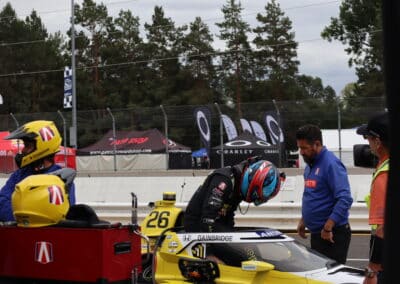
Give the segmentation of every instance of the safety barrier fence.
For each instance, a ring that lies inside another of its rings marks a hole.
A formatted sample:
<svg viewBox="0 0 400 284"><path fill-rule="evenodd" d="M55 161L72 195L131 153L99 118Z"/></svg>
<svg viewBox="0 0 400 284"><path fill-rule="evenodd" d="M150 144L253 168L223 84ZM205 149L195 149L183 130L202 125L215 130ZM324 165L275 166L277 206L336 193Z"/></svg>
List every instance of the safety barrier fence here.
<svg viewBox="0 0 400 284"><path fill-rule="evenodd" d="M296 230L299 219L301 215L301 203L272 203L272 202L257 207L253 206L247 207L247 204L241 203L241 210L236 211L235 221L237 226L264 226L278 229L286 231L291 231ZM120 222L124 224L131 222L131 203L98 203L92 202L87 204L92 206L98 215L100 219L106 220L112 222ZM368 211L365 203L353 203L350 213L350 224L353 231L369 231L368 218ZM151 209L146 203L138 203L138 223L140 224ZM176 203L177 207L184 209L187 203Z"/></svg>

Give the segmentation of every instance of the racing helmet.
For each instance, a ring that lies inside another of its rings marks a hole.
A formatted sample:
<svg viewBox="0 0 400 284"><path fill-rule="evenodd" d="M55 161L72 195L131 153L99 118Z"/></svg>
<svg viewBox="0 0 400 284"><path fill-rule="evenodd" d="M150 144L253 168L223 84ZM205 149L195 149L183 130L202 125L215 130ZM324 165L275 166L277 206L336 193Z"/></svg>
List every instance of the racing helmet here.
<svg viewBox="0 0 400 284"><path fill-rule="evenodd" d="M271 162L264 160L261 160L249 165L245 170L242 176L241 185L241 192L243 200L249 203L253 202L257 206L268 201L268 200L272 198L279 192L282 178L278 170Z"/></svg>
<svg viewBox="0 0 400 284"><path fill-rule="evenodd" d="M30 164L48 156L54 154L59 151L62 139L55 125L52 121L38 120L36 121L28 122L9 134L9 135L4 138L8 140L13 139L17 139L28 140L33 141L35 145L35 149L30 153L25 154L19 153L15 156L15 160L18 167L22 168Z"/></svg>
<svg viewBox="0 0 400 284"><path fill-rule="evenodd" d="M40 174L29 176L16 185L15 190L12 195L12 207L15 218L19 227L42 227L56 224L62 220L66 220L66 215L70 206L65 184L61 178L52 174Z"/></svg>

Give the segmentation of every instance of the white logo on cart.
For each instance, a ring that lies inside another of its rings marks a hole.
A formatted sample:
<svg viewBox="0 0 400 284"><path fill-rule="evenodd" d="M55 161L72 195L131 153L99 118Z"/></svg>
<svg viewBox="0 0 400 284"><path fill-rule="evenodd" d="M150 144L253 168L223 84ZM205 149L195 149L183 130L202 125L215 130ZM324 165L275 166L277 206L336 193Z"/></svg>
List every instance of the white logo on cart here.
<svg viewBox="0 0 400 284"><path fill-rule="evenodd" d="M35 261L40 263L42 264L46 264L52 262L53 262L53 253L52 244L48 242L43 241L41 242L36 242L35 247Z"/></svg>
<svg viewBox="0 0 400 284"><path fill-rule="evenodd" d="M42 140L45 141L49 141L54 138L55 134L51 128L49 127L43 127L43 128L39 130L39 134L40 134Z"/></svg>
<svg viewBox="0 0 400 284"><path fill-rule="evenodd" d="M49 197L49 202L52 204L56 205L60 205L64 203L64 199L62 194L62 190L59 186L55 185L51 185L53 186L48 187Z"/></svg>

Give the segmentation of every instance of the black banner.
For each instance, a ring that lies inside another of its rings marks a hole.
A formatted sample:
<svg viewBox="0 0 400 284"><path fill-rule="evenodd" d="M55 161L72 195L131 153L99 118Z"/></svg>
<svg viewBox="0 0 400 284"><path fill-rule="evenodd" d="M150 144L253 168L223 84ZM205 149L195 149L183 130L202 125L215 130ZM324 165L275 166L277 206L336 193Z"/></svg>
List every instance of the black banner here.
<svg viewBox="0 0 400 284"><path fill-rule="evenodd" d="M199 107L195 109L194 114L195 120L199 130L202 142L207 150L208 155L210 153L211 137L211 113L208 107Z"/></svg>

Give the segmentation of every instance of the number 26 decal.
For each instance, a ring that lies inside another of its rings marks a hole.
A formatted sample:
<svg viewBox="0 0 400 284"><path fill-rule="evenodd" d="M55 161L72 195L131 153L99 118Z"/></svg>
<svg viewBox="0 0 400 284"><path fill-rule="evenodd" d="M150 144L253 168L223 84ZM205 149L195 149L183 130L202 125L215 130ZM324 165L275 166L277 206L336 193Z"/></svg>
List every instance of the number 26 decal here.
<svg viewBox="0 0 400 284"><path fill-rule="evenodd" d="M149 214L149 216L150 218L147 223L147 227L150 228L154 228L158 227L160 228L164 228L168 227L169 221L168 217L170 216L170 212L168 211L154 211Z"/></svg>

